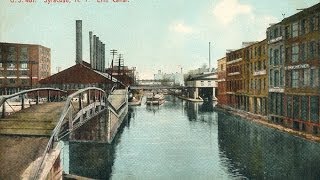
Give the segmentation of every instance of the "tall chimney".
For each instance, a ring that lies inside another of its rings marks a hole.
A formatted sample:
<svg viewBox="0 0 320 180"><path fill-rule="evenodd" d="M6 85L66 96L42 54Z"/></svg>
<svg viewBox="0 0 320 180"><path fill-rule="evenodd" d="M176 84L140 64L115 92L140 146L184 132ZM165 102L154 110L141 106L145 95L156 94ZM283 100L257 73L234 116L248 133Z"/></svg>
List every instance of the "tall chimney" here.
<svg viewBox="0 0 320 180"><path fill-rule="evenodd" d="M103 42L102 47L102 58L103 56L102 61L102 72L105 72L105 64L106 66L105 59L105 45Z"/></svg>
<svg viewBox="0 0 320 180"><path fill-rule="evenodd" d="M93 69L96 69L96 59L97 53L96 49L97 51L96 46L96 42L97 44L96 39L96 35L93 35L93 48L92 46L93 52L93 60L92 58L93 64L91 65Z"/></svg>
<svg viewBox="0 0 320 180"><path fill-rule="evenodd" d="M89 37L90 51L90 62L92 68L93 66L93 41L92 37L93 35L92 31L89 31Z"/></svg>
<svg viewBox="0 0 320 180"><path fill-rule="evenodd" d="M96 58L95 69L98 70L99 70L99 61L100 55L99 46L100 44L99 37L96 36Z"/></svg>
<svg viewBox="0 0 320 180"><path fill-rule="evenodd" d="M82 20L76 20L76 64L78 64L82 62Z"/></svg>

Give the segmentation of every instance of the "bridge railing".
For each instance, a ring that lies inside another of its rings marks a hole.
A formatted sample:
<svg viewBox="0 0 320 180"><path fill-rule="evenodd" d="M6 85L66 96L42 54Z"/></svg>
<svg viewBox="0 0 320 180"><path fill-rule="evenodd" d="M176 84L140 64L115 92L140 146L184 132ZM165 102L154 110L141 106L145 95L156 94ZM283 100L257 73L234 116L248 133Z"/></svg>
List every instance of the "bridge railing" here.
<svg viewBox="0 0 320 180"><path fill-rule="evenodd" d="M1 118L4 118L7 114L16 112L24 109L31 106L31 105L36 104L47 102L56 101L61 100L61 93L66 94L67 92L60 89L50 88L36 88L32 89L24 90L14 94L0 96L0 106L2 111L1 114ZM33 98L26 99L26 95L28 95ZM52 92L58 92L54 94ZM9 108L11 109L6 109Z"/></svg>
<svg viewBox="0 0 320 180"><path fill-rule="evenodd" d="M118 114L117 109L110 104L108 100L108 94L102 89L94 87L87 87L89 88L82 89L68 96L59 120L50 137L48 143L38 166L38 167L34 173L33 178L38 179L39 174L42 167L43 167L45 158L49 154L51 149L53 149L54 143L55 142L70 134L71 132L80 127L88 121L100 113L104 112L105 108L107 108L117 114ZM110 92L111 93L116 89L113 87Z"/></svg>

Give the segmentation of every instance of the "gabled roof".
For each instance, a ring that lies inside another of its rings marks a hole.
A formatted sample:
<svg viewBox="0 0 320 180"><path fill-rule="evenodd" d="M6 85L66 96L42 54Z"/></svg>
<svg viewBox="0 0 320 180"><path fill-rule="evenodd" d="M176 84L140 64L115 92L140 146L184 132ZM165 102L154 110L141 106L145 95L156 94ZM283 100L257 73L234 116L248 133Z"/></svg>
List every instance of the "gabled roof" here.
<svg viewBox="0 0 320 180"><path fill-rule="evenodd" d="M81 64L77 64L73 66L58 73L48 77L39 81L40 84L61 84L72 83L83 84L102 83L107 83L111 82L110 77L100 72L94 70L85 65Z"/></svg>

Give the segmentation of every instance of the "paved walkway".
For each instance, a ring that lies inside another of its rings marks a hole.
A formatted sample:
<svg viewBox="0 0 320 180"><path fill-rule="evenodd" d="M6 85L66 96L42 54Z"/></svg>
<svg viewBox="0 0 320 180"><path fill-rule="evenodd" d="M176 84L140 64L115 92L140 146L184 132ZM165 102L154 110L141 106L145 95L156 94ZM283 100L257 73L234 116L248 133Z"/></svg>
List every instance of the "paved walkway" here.
<svg viewBox="0 0 320 180"><path fill-rule="evenodd" d="M55 126L62 111L65 102L52 102L38 105L34 105L30 107L15 113L4 118L0 120L0 135L27 135L46 136L50 136Z"/></svg>

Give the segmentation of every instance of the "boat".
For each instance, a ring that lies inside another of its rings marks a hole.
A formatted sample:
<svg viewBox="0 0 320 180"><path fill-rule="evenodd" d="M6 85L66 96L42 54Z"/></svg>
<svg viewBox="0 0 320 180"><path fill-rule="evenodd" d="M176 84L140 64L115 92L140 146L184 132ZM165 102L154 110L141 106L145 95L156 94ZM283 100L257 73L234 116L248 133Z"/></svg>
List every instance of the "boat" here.
<svg viewBox="0 0 320 180"><path fill-rule="evenodd" d="M147 99L146 100L146 104L149 105L160 105L164 103L165 102L164 95L160 93L154 94L155 93L150 93L146 95Z"/></svg>

